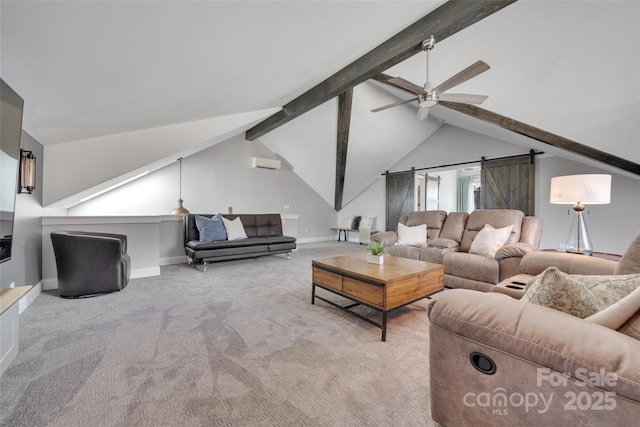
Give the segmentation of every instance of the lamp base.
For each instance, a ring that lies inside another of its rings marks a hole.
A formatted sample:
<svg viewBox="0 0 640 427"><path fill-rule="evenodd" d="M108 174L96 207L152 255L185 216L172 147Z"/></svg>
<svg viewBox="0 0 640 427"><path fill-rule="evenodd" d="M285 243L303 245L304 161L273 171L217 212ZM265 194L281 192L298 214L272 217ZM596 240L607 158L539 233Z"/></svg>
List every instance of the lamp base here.
<svg viewBox="0 0 640 427"><path fill-rule="evenodd" d="M565 248L566 252L580 254L588 256L592 256L593 248L582 212L584 208L580 209L576 209L577 204L574 208L575 215L567 238Z"/></svg>

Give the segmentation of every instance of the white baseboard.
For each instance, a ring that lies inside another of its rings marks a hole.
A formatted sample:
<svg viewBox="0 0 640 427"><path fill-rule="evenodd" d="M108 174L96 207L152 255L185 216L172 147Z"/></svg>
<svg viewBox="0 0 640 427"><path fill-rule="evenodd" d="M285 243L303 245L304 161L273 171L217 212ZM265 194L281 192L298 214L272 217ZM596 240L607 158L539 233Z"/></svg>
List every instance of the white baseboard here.
<svg viewBox="0 0 640 427"><path fill-rule="evenodd" d="M296 238L297 243L311 243L318 242L335 240L336 239L332 236L326 236L322 237L302 238Z"/></svg>
<svg viewBox="0 0 640 427"><path fill-rule="evenodd" d="M136 278L149 277L156 276L160 275L160 267L158 266L159 267L155 267L136 269L132 269L131 274L131 279Z"/></svg>
<svg viewBox="0 0 640 427"><path fill-rule="evenodd" d="M19 314L21 314L41 293L43 288L43 281L40 281L39 283L33 286L31 290L18 301L19 309Z"/></svg>
<svg viewBox="0 0 640 427"><path fill-rule="evenodd" d="M57 278L50 278L48 279L44 279L41 281L42 287L42 291L47 291L51 290L58 289Z"/></svg>
<svg viewBox="0 0 640 427"><path fill-rule="evenodd" d="M168 257L164 258L160 258L159 261L160 266L170 265L181 264L187 263L188 259L188 258L185 254L184 256Z"/></svg>

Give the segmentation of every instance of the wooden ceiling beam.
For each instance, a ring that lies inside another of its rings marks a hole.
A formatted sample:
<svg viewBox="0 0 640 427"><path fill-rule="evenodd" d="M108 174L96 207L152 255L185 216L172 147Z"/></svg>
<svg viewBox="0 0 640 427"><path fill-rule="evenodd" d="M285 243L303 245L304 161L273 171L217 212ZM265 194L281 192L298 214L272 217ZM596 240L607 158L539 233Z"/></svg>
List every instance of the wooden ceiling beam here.
<svg viewBox="0 0 640 427"><path fill-rule="evenodd" d="M491 123L503 128L538 141L551 146L557 148L595 160L640 176L640 165L630 161L549 132L508 117L481 108L475 105L440 101L439 105L443 106L483 121Z"/></svg>
<svg viewBox="0 0 640 427"><path fill-rule="evenodd" d="M450 0L425 16L311 89L288 103L278 112L246 131L246 139L252 141L372 77L422 51L421 42L433 35L439 42L515 2L517 0L488 0L484 1Z"/></svg>
<svg viewBox="0 0 640 427"><path fill-rule="evenodd" d="M337 138L336 163L335 201L334 207L336 211L342 210L342 201L344 189L344 185L346 170L346 164L348 148L350 124L352 107L353 91L353 87L339 95L338 100L338 115Z"/></svg>

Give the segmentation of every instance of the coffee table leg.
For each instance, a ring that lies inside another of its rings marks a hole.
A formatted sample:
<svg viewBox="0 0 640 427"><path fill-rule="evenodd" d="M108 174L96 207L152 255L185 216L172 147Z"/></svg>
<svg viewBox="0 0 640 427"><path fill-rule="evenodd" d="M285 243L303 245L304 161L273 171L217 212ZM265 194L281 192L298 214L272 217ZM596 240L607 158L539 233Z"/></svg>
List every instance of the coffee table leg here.
<svg viewBox="0 0 640 427"><path fill-rule="evenodd" d="M387 319L387 313L385 310L382 315L382 337L381 341L386 342L386 337Z"/></svg>
<svg viewBox="0 0 640 427"><path fill-rule="evenodd" d="M316 284L312 283L312 296L311 303L312 305L315 304L315 285Z"/></svg>

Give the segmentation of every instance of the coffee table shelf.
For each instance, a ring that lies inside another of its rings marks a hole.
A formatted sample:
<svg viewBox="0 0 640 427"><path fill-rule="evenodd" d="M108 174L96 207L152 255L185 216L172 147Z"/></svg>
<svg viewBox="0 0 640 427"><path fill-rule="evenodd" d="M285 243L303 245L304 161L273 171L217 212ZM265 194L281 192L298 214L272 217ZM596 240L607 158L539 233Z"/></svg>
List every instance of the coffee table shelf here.
<svg viewBox="0 0 640 427"><path fill-rule="evenodd" d="M392 256L386 258L384 264L371 264L366 261L366 253L315 260L312 261L313 276L312 283L312 305L316 298L349 313L382 329L382 341L386 341L387 314L393 310L427 297L444 289L444 265L435 264ZM316 294L316 286L354 301L352 305L342 306ZM359 305L364 305L382 313L382 322L378 323L350 309Z"/></svg>

